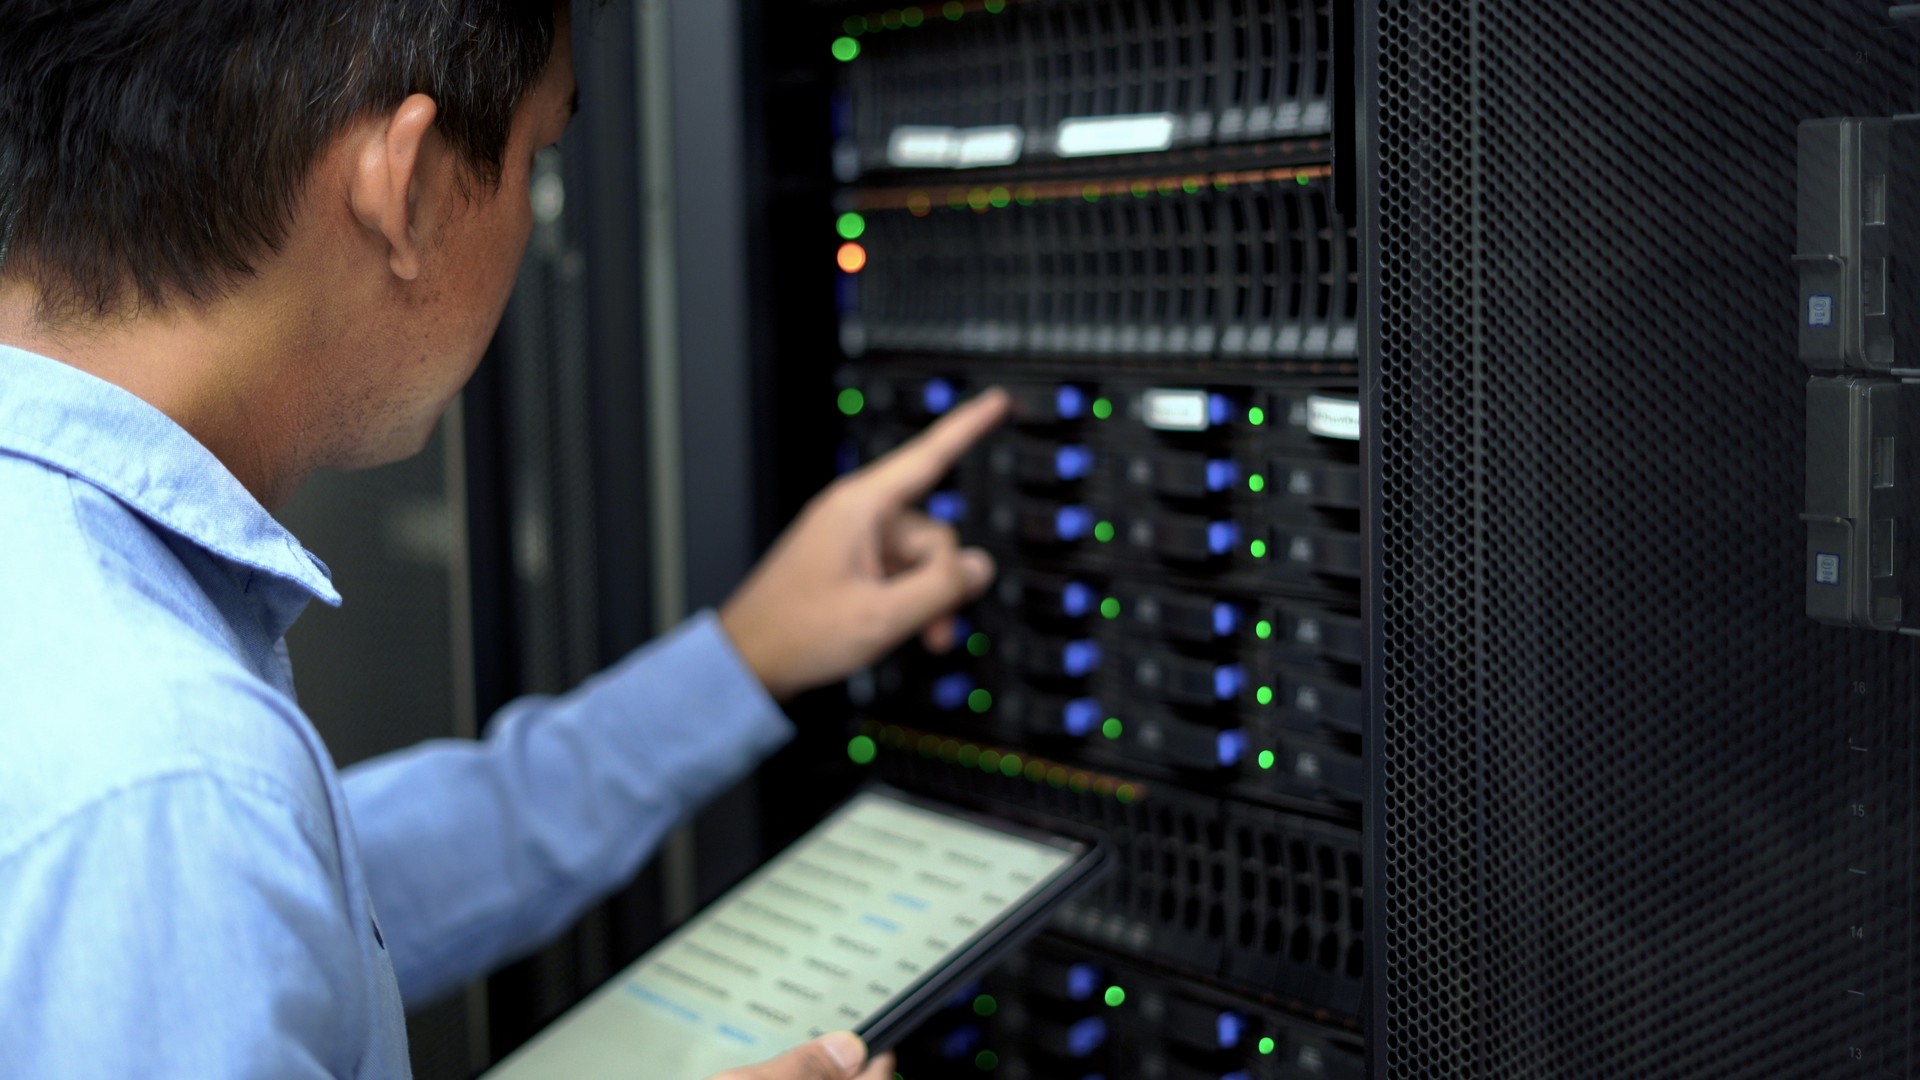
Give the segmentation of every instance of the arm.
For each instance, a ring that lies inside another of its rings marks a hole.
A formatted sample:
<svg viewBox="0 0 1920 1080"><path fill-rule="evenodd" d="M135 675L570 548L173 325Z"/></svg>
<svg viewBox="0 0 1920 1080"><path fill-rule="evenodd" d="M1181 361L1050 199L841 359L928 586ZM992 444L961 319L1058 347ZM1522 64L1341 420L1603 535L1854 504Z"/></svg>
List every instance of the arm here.
<svg viewBox="0 0 1920 1080"><path fill-rule="evenodd" d="M1005 394L990 393L952 414L886 458L841 480L815 499L723 609L623 662L566 697L525 699L502 712L484 742L440 741L349 769L344 779L376 908L386 929L404 997L424 1001L535 947L633 874L667 831L689 812L741 777L791 734L773 701L837 679L871 662L922 627L937 650L952 647L951 612L988 586L993 566L985 552L960 547L952 529L910 509L1007 410Z"/></svg>
<svg viewBox="0 0 1920 1080"><path fill-rule="evenodd" d="M268 781L221 777L184 765L181 770L134 781L61 818L18 849L0 852L0 983L7 991L0 1027L6 1075L26 1077L322 1077L351 1075L369 1046L370 982L342 893L330 822L313 821Z"/></svg>
<svg viewBox="0 0 1920 1080"><path fill-rule="evenodd" d="M732 784L791 736L790 725L735 652L713 616L702 616L559 698L523 698L498 713L483 741L439 740L348 769L343 779L370 887L405 1000L415 1004L446 992L541 944L630 877L680 818Z"/></svg>

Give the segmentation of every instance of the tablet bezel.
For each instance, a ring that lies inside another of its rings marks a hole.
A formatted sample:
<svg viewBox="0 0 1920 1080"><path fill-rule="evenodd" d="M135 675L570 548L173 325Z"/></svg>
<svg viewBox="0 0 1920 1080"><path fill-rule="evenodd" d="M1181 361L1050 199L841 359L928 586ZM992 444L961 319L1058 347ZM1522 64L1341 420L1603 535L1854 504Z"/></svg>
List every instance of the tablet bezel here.
<svg viewBox="0 0 1920 1080"><path fill-rule="evenodd" d="M858 788L822 819L822 823L865 794L875 794L968 823L1072 853L1075 857L1031 895L969 939L953 959L902 990L856 1030L875 1054L889 1049L946 1005L954 989L981 974L1004 954L1036 935L1063 902L1104 875L1108 868L1109 846L1091 833L1061 831L1050 822L1015 812L994 812L901 789L881 781L871 781Z"/></svg>

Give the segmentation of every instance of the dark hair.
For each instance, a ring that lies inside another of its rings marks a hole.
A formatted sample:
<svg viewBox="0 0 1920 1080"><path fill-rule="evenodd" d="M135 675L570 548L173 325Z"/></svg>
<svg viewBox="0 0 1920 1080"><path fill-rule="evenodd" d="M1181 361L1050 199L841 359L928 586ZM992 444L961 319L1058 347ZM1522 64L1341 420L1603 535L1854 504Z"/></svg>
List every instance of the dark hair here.
<svg viewBox="0 0 1920 1080"><path fill-rule="evenodd" d="M38 290L41 318L105 316L128 306L214 300L283 241L296 197L321 149L351 121L373 110L394 108L411 93L429 94L438 103L437 129L482 185L497 185L513 113L549 63L560 0L0 0L0 277L29 278Z"/></svg>

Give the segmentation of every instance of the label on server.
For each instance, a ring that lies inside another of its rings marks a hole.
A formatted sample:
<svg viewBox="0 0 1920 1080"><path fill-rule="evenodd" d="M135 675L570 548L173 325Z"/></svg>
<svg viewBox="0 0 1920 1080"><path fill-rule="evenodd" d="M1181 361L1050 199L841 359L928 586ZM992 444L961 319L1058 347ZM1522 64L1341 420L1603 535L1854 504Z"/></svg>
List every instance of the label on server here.
<svg viewBox="0 0 1920 1080"><path fill-rule="evenodd" d="M1205 431L1210 425L1208 395L1202 390L1150 389L1143 393L1141 400L1143 422L1150 428L1169 431Z"/></svg>

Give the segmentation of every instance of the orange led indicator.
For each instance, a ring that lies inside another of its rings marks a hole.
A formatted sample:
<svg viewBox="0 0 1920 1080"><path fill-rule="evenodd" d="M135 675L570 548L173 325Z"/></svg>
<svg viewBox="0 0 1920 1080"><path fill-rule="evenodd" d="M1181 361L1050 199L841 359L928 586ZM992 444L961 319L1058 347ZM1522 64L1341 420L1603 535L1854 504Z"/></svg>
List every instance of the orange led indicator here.
<svg viewBox="0 0 1920 1080"><path fill-rule="evenodd" d="M837 262L840 269L845 272L851 274L860 272L867 265L867 253L862 245L852 242L847 242L838 247Z"/></svg>

